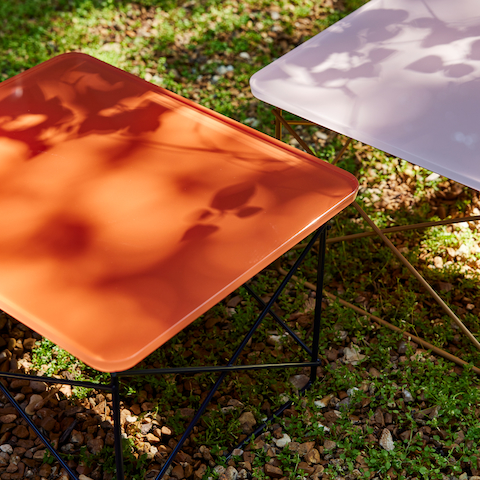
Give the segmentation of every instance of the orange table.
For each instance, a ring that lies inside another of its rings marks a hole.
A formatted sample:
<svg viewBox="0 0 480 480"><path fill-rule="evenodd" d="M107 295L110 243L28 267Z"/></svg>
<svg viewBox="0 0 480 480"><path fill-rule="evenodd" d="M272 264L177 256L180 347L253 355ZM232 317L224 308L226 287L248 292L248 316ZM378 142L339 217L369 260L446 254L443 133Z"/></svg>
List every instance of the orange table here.
<svg viewBox="0 0 480 480"><path fill-rule="evenodd" d="M236 122L84 54L63 54L0 84L0 284L0 308L98 370L116 372L132 367L195 319L353 201L358 186L354 176Z"/></svg>

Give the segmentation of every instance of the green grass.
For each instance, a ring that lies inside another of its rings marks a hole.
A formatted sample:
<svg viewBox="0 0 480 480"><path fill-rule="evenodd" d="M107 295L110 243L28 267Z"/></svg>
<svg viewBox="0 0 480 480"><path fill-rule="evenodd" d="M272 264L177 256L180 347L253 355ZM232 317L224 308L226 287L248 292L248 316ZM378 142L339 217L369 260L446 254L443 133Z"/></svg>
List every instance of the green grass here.
<svg viewBox="0 0 480 480"><path fill-rule="evenodd" d="M480 393L477 376L469 369L457 370L447 361L426 354L415 359L413 350L408 350L401 363L396 352L404 336L371 323L368 319L329 301L324 311L320 344L322 355L329 349L358 345L365 358L357 365L325 365L318 383L299 400L288 379L295 371L231 373L214 400L224 408L232 398L242 402L244 409L210 410L191 441L211 448L217 462L222 464L222 453L244 437L239 420L242 411L251 411L259 422L281 404L285 394L296 401L291 413L277 422L297 442L315 441L318 449L326 439L337 442L325 467L325 479L360 471L360 478L436 478L473 471L478 461ZM174 91L269 134L273 134L271 107L253 99L247 82L253 73L364 3L358 0L345 1L343 11L323 6L321 2L295 0L274 2L270 0L184 2L145 0L139 2L88 0L25 1L7 0L0 3L0 77L1 81L65 51L82 51ZM369 238L330 245L325 275L326 289L409 332L476 364L479 355L405 269L377 239ZM359 201L380 227L439 218L441 207L450 215L469 214L480 203L476 194L463 188L449 200L444 194L459 188L442 177L427 181L430 173L365 145L353 143L338 165L356 175L361 185ZM478 229L461 224L392 234L392 240L436 289L445 281L454 287L440 293L474 333L479 334L478 308L479 302L477 267L480 256ZM259 308L243 288L228 297L241 296L241 301L233 308L222 302L142 362L142 367L223 364L236 347L232 339L240 338ZM178 434L187 422L178 409L199 407L201 394L217 380L213 373L190 376L145 377L121 384L126 405L151 400L155 416L169 411L168 424ZM298 275L299 282L292 281L278 303L290 327L311 341L312 333L300 315L311 292L304 284L316 281L315 256L309 256ZM32 353L32 368L50 375L68 371L74 378L105 380L105 376L86 367L44 338ZM251 348L239 361L295 361L301 358L292 342L287 340L278 347L268 344L270 336L283 333L268 319L252 340ZM369 421L359 422L358 417L372 419L378 409L390 413L399 432L412 432L389 453L371 439L379 429ZM354 386L359 390L335 426L326 431L323 411L314 403L327 395L337 396ZM299 131L323 160L332 161L345 139L339 135L326 141L315 135L316 129L302 126ZM331 238L365 230L350 207L332 221ZM255 277L250 284L261 296L272 292L280 278L274 264ZM286 478L301 478L300 456L286 448L276 454ZM104 463L105 470L113 471L111 450L107 448L96 458L80 452L83 461ZM255 450L254 478L266 478L262 468L270 459L265 451ZM131 478L142 478L148 463L140 456L139 467L130 471ZM128 455L135 455L139 437L132 434L126 447ZM428 430L437 447L424 443L419 433ZM402 203L393 197L383 204L385 191L403 194ZM418 412L436 408L436 416L419 418ZM405 402L401 393L406 389L415 397L412 403ZM232 73L217 75L218 67L233 67ZM79 401L92 393L79 389L75 393ZM291 253L280 261L285 269L291 264ZM455 444L459 432L464 431L465 441ZM287 134L284 141L295 143ZM365 459L361 468L357 458ZM279 13L275 21L271 11Z"/></svg>

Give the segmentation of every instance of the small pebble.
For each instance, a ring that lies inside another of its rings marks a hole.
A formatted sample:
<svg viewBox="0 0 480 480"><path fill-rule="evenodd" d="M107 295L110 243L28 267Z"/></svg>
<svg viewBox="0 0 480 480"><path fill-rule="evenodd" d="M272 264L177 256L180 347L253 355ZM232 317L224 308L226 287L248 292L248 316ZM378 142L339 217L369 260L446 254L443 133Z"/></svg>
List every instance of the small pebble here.
<svg viewBox="0 0 480 480"><path fill-rule="evenodd" d="M281 438L277 439L274 438L273 441L276 445L278 448L282 448L289 444L292 441L289 435L287 434L283 434Z"/></svg>
<svg viewBox="0 0 480 480"><path fill-rule="evenodd" d="M256 128L260 123L259 120L253 117L247 117L249 118L245 119L244 123L251 126L252 128Z"/></svg>
<svg viewBox="0 0 480 480"><path fill-rule="evenodd" d="M303 374L297 374L299 375L294 375L290 377L289 381L296 389L300 389L304 388L307 383L309 382L310 378L307 376Z"/></svg>
<svg viewBox="0 0 480 480"><path fill-rule="evenodd" d="M386 429L383 429L379 443L381 447L388 451L392 451L394 448L394 444L392 436L390 430Z"/></svg>
<svg viewBox="0 0 480 480"><path fill-rule="evenodd" d="M0 448L1 451L6 453L11 454L13 453L13 447L9 444L3 444L5 445L1 445Z"/></svg>
<svg viewBox="0 0 480 480"><path fill-rule="evenodd" d="M223 65L221 65L215 70L218 76L219 75L225 75L223 74L227 73L227 67Z"/></svg>
<svg viewBox="0 0 480 480"><path fill-rule="evenodd" d="M238 475L238 471L232 466L228 466L225 472L225 473L227 480L237 480Z"/></svg>
<svg viewBox="0 0 480 480"><path fill-rule="evenodd" d="M440 175L436 173L431 173L430 175L425 178L425 182L431 182L436 180L440 178Z"/></svg>
<svg viewBox="0 0 480 480"><path fill-rule="evenodd" d="M244 433L249 434L253 431L253 428L257 423L253 413L249 412L245 412L239 417L239 422L242 427Z"/></svg>
<svg viewBox="0 0 480 480"><path fill-rule="evenodd" d="M332 450L336 448L336 442L335 442L331 440L327 439L326 441L325 439L323 446L325 450Z"/></svg>
<svg viewBox="0 0 480 480"><path fill-rule="evenodd" d="M319 139L322 140L326 140L328 139L328 135L326 133L319 130L315 132L315 136Z"/></svg>
<svg viewBox="0 0 480 480"><path fill-rule="evenodd" d="M216 74L219 75L225 75L225 74L234 70L234 67L231 65L226 66L222 65L220 65L216 70Z"/></svg>
<svg viewBox="0 0 480 480"><path fill-rule="evenodd" d="M405 354L407 350L407 343L403 341L401 341L398 345L397 352L401 355L405 355Z"/></svg>
<svg viewBox="0 0 480 480"><path fill-rule="evenodd" d="M319 423L317 424L318 428L319 428L323 429L325 432L329 432L330 430L330 428L326 426L321 423Z"/></svg>
<svg viewBox="0 0 480 480"><path fill-rule="evenodd" d="M324 408L328 405L330 401L333 397L333 394L329 394L321 399L322 400L318 400L314 401L314 405L318 408Z"/></svg>
<svg viewBox="0 0 480 480"><path fill-rule="evenodd" d="M353 387L347 390L347 394L349 397L354 396L358 391L359 393L360 389L356 387Z"/></svg>
<svg viewBox="0 0 480 480"><path fill-rule="evenodd" d="M365 357L366 356L360 353L360 349L357 345L352 345L352 348L346 347L344 350L344 356L343 361L346 363L350 364L355 365L362 361Z"/></svg>
<svg viewBox="0 0 480 480"><path fill-rule="evenodd" d="M247 470L244 468L238 471L238 473L237 480L247 480L249 478Z"/></svg>
<svg viewBox="0 0 480 480"><path fill-rule="evenodd" d="M412 395L408 390L404 389L402 391L402 395L405 402L410 402L414 401L414 399Z"/></svg>
<svg viewBox="0 0 480 480"><path fill-rule="evenodd" d="M226 468L225 467L221 465L218 465L214 467L213 472L219 476L226 472Z"/></svg>
<svg viewBox="0 0 480 480"><path fill-rule="evenodd" d="M270 15L273 21L276 21L280 19L281 17L280 13L276 11L270 11Z"/></svg>

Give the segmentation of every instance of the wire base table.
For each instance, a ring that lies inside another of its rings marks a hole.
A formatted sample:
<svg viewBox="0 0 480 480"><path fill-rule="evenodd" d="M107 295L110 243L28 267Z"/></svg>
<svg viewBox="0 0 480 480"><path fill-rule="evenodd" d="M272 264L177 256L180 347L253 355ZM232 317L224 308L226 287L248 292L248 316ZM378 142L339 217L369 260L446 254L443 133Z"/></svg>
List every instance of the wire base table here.
<svg viewBox="0 0 480 480"><path fill-rule="evenodd" d="M359 185L354 177L236 122L84 54L65 53L0 84L0 177L3 187L0 196L0 308L95 369L112 374L109 385L64 380L66 384L102 389L112 393L117 479L124 480L121 438L119 380L133 376L172 373L172 369L131 370L144 358L308 235L314 234L309 243L225 366L174 369L175 372L219 372L218 380L157 477L161 478L228 372L244 369L310 367L313 382L317 366L321 300L316 303L313 345L309 347L270 310L290 278L317 239L321 241L317 284L322 285L326 222L354 200ZM307 362L276 365L235 365L243 348L267 315L273 315L310 358ZM20 407L6 387L0 384L2 392L74 480L77 476L30 417ZM16 372L0 372L2 378L33 378ZM32 377L51 384L64 382L55 378Z"/></svg>
<svg viewBox="0 0 480 480"><path fill-rule="evenodd" d="M372 0L356 11L256 73L251 79L252 92L257 98L276 107L276 137L281 138L283 126L297 139L304 149L310 150L280 113L283 109L306 120L292 123L319 125L367 144L475 189L480 189L480 172L477 159L477 147L480 137L477 93L480 74L480 7L474 0L462 0L453 4L447 0L404 1L400 0ZM358 204L354 203L355 208L371 228L431 295L442 309L479 350L480 343L447 304L370 219ZM337 161L348 147L348 141L336 157ZM478 221L480 217L468 217L461 221Z"/></svg>

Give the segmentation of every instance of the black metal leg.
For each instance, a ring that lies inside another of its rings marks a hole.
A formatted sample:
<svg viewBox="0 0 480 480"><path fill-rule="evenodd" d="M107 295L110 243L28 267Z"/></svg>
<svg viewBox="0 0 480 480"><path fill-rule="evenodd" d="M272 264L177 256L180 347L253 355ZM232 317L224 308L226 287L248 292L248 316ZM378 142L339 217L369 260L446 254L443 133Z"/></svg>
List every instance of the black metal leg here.
<svg viewBox="0 0 480 480"><path fill-rule="evenodd" d="M300 347L310 355L312 355L311 349L305 344L303 340L299 338L293 330L281 319L278 316L274 311L270 310L270 314L274 319L283 329L289 333L289 334ZM261 307L265 308L266 304L253 290L249 285L245 284L244 287L254 298Z"/></svg>
<svg viewBox="0 0 480 480"><path fill-rule="evenodd" d="M196 424L199 420L203 414L206 408L211 401L215 393L223 381L227 374L227 372L222 373L217 381L203 402L185 431L180 439L170 454L160 471L155 480L160 480L166 472L169 467L173 461L176 455L182 447L188 437Z"/></svg>
<svg viewBox="0 0 480 480"><path fill-rule="evenodd" d="M309 382L299 391L302 393L310 388L317 376L316 372L321 360L318 357L322 307L321 303L322 299L324 272L325 262L327 226L321 230L319 238L319 248L317 264L318 264L317 273L316 300L314 320L312 349L308 348L295 334L292 335L300 346L311 356L311 372ZM288 401L273 413L270 417L242 442L236 448L242 448L259 435L274 418L279 416L294 403L292 401ZM283 322L272 312L271 313L277 322L283 326ZM247 289L253 293L258 302L264 303L250 288ZM231 453L227 458L228 460L231 456Z"/></svg>
<svg viewBox="0 0 480 480"><path fill-rule="evenodd" d="M320 329L321 325L322 303L323 290L324 272L325 263L326 243L326 233L327 229L323 229L319 238L319 245L317 267L317 278L316 299L314 315L314 320L313 337L311 358L312 362L319 360L318 359ZM317 376L316 372L318 368L311 366L310 382L314 382Z"/></svg>
<svg viewBox="0 0 480 480"><path fill-rule="evenodd" d="M119 384L119 379L116 373L112 373L111 376L112 394L114 429L114 444L115 452L116 474L116 480L124 480L123 457L123 450L121 430L120 411Z"/></svg>

